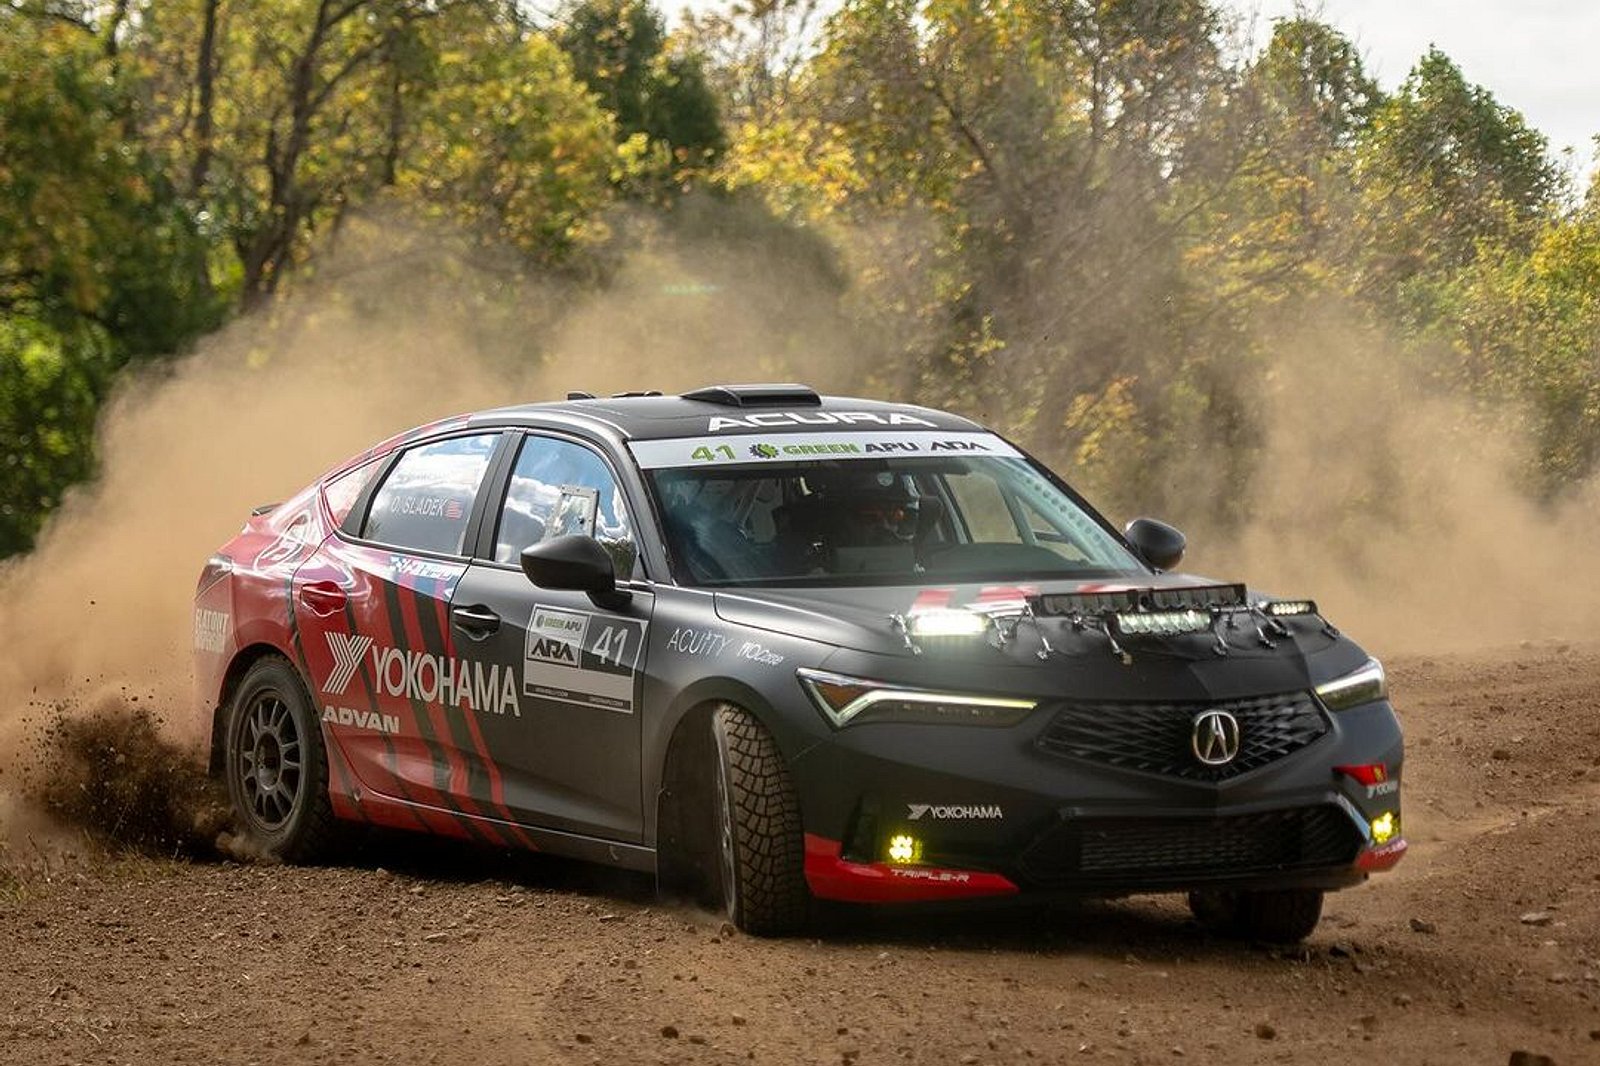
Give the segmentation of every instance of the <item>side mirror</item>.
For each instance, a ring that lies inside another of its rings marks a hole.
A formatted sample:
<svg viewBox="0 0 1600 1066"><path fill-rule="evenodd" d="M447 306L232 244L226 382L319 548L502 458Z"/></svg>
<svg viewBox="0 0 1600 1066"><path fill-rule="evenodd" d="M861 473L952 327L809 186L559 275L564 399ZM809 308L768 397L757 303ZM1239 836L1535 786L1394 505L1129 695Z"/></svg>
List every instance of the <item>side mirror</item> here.
<svg viewBox="0 0 1600 1066"><path fill-rule="evenodd" d="M598 606L615 609L631 600L631 593L617 588L613 560L603 547L591 537L573 534L555 537L524 549L520 556L522 570L532 583L542 588L585 592Z"/></svg>
<svg viewBox="0 0 1600 1066"><path fill-rule="evenodd" d="M1174 527L1158 520L1141 517L1129 522L1125 530L1125 537L1141 557L1155 569L1164 571L1174 569L1182 559L1186 548L1186 539L1183 533Z"/></svg>

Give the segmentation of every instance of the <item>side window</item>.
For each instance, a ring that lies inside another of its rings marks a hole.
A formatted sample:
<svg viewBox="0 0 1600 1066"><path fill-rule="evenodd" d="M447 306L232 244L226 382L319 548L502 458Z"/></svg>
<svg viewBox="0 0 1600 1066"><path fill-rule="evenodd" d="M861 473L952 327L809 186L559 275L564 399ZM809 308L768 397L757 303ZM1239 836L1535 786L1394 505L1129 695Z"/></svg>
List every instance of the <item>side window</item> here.
<svg viewBox="0 0 1600 1066"><path fill-rule="evenodd" d="M618 576L625 579L634 573L637 551L630 523L619 488L610 470L598 454L584 446L551 438L531 436L525 438L515 464L497 528L495 560L504 563L516 563L523 549L547 539L575 533L593 536L612 556Z"/></svg>
<svg viewBox="0 0 1600 1066"><path fill-rule="evenodd" d="M371 460L340 475L326 484L323 491L325 500L332 515L335 526L342 526L363 491L382 465L382 457Z"/></svg>
<svg viewBox="0 0 1600 1066"><path fill-rule="evenodd" d="M490 434L452 438L416 447L403 453L375 494L361 533L364 538L396 547L455 555L462 554L463 540L474 500L500 434Z"/></svg>

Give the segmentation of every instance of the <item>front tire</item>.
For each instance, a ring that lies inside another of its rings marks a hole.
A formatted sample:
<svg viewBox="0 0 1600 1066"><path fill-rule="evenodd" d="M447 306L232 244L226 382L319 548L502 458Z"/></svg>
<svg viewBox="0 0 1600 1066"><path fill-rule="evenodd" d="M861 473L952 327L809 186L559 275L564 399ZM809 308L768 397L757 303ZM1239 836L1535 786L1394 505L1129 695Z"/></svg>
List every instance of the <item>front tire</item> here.
<svg viewBox="0 0 1600 1066"><path fill-rule="evenodd" d="M747 710L723 705L712 716L718 859L722 900L729 919L741 930L755 935L780 936L798 932L806 923L811 898L804 877L804 840L798 801L785 764L770 734Z"/></svg>
<svg viewBox="0 0 1600 1066"><path fill-rule="evenodd" d="M1213 891L1191 892L1188 897L1191 911L1203 927L1220 935L1271 943L1288 944L1300 942L1313 932L1320 920L1325 892L1305 888L1243 892Z"/></svg>
<svg viewBox="0 0 1600 1066"><path fill-rule="evenodd" d="M299 676L288 661L274 656L255 662L239 684L229 708L224 754L225 778L238 825L251 848L264 856L292 863L310 863L329 857L340 836L328 794L328 767L320 726Z"/></svg>

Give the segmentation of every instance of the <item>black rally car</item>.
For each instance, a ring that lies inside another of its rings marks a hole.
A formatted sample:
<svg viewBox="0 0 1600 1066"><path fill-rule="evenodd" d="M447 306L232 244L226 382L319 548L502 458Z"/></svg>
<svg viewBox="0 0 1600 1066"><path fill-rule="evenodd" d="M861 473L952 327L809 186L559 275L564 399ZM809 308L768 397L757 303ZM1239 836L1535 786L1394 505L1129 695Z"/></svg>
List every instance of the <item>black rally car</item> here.
<svg viewBox="0 0 1600 1066"><path fill-rule="evenodd" d="M486 411L419 428L346 462L283 504L261 510L206 565L196 598L195 637L201 707L212 723L214 769L225 775L242 827L263 849L292 861L328 856L354 822L552 851L646 871L719 900L742 928L769 933L797 929L813 899L888 904L1052 894L1187 893L1198 917L1217 928L1270 939L1299 939L1316 925L1324 891L1353 885L1402 858L1398 786L1403 745L1381 666L1322 617L1314 604L1172 573L1185 543L1175 529L1141 518L1120 533L1051 472L980 425L936 410L819 395L802 385L763 385L564 401Z"/></svg>

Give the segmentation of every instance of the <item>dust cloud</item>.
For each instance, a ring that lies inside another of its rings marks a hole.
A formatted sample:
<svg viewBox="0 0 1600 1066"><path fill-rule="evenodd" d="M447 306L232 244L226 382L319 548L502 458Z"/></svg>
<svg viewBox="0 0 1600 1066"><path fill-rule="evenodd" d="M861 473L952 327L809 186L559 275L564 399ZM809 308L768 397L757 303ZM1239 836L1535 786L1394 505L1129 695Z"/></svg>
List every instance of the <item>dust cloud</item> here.
<svg viewBox="0 0 1600 1066"><path fill-rule="evenodd" d="M753 246L716 250L696 239L621 263L602 296L580 296L576 285L518 275L514 257L390 217L354 221L321 259L306 289L228 326L173 366L129 375L107 407L98 432L101 476L68 498L31 554L0 570L0 631L8 652L0 664L0 797L55 778L81 779L86 768L113 774L152 762L177 772L155 739L200 763L210 724L191 691L192 594L202 565L257 506L285 498L346 457L394 433L429 420L485 407L561 398L567 390L682 389L721 380L785 376L799 372L825 386L836 380L820 358L791 366L770 339L782 335L788 351L828 352L837 316L828 284L812 285ZM48 804L91 830L111 831L94 802L63 804ZM127 733L123 720L137 714L160 731ZM0 801L0 841L17 821ZM186 834L193 811L183 810L169 836ZM120 741L129 747L121 760L103 755ZM110 795L148 783L111 782Z"/></svg>
<svg viewBox="0 0 1600 1066"><path fill-rule="evenodd" d="M1600 486L1592 481L1551 504L1534 503L1522 474L1531 454L1515 407L1476 405L1429 376L1379 334L1327 309L1316 309L1293 325L1272 330L1273 360L1257 382L1264 435L1250 492L1239 503L1242 521L1236 531L1199 534L1189 566L1278 594L1314 598L1333 621L1376 654L1467 651L1528 641L1592 640L1600 619L1600 558L1591 549L1600 515Z"/></svg>
<svg viewBox="0 0 1600 1066"><path fill-rule="evenodd" d="M22 822L11 799L25 781L101 781L97 799L49 804L81 826L109 833L107 804L168 790L191 799L143 836L188 839L205 826L209 800L181 767L198 764L209 722L190 692L191 595L202 563L257 505L284 498L339 460L399 430L458 411L559 397L569 390L679 389L714 381L801 379L825 389L890 395L894 376L848 322L843 281L806 251L702 236L654 242L616 267L601 295L562 280L521 275L514 258L387 218L350 222L300 291L230 325L173 366L130 375L107 408L100 430L101 477L68 499L31 554L0 571L0 626L8 651L0 666L0 842ZM1600 504L1594 490L1552 511L1528 503L1513 474L1521 453L1514 426L1437 396L1425 380L1410 379L1374 338L1328 325L1281 332L1259 387L1264 440L1253 485L1229 531L1193 530L1192 569L1283 594L1314 596L1336 622L1381 655L1589 634L1600 617L1600 562L1587 550ZM1184 525L1182 493L1167 517ZM139 766L137 780L116 780L128 766Z"/></svg>

